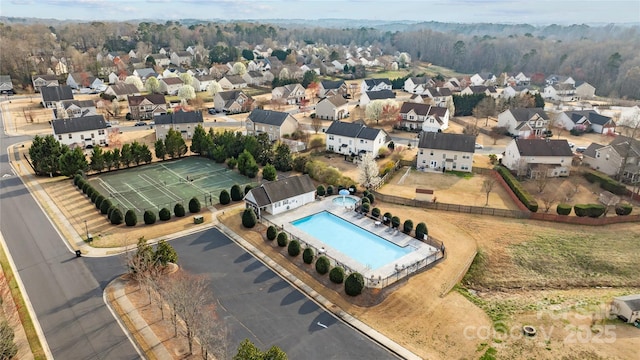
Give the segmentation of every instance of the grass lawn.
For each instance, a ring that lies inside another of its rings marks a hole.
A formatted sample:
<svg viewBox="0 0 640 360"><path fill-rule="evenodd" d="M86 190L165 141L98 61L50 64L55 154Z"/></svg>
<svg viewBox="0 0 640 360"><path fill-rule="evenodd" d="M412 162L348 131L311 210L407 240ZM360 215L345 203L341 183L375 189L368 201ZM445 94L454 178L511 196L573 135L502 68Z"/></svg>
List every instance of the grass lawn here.
<svg viewBox="0 0 640 360"><path fill-rule="evenodd" d="M377 72L372 73L369 75L370 77L383 78L394 79L403 77L407 75L411 72L411 69L401 69L397 70L392 70Z"/></svg>

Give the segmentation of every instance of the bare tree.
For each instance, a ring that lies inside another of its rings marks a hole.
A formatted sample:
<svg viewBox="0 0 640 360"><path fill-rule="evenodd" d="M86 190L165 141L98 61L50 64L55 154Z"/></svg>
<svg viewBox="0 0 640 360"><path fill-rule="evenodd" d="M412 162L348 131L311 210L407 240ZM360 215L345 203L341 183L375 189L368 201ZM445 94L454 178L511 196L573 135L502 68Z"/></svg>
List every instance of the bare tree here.
<svg viewBox="0 0 640 360"><path fill-rule="evenodd" d="M542 201L545 212L546 213L548 213L553 203L556 201L557 197L556 193L552 191L548 190L545 190L540 196L541 201Z"/></svg>
<svg viewBox="0 0 640 360"><path fill-rule="evenodd" d="M482 187L482 191L485 192L486 196L486 201L485 206L489 206L488 205L489 196L493 189L496 183L496 179L492 176L488 176L483 182Z"/></svg>
<svg viewBox="0 0 640 360"><path fill-rule="evenodd" d="M549 183L550 179L549 175L548 177L549 166L544 164L540 164L535 171L534 180L536 187L537 188L539 193L543 193L543 192Z"/></svg>
<svg viewBox="0 0 640 360"><path fill-rule="evenodd" d="M195 327L194 332L201 346L201 353L203 360L207 360L209 357L209 353L211 353L215 359L220 359L220 360L228 358L229 344L229 332L225 323L217 316L215 306L211 305L202 309L201 314Z"/></svg>
<svg viewBox="0 0 640 360"><path fill-rule="evenodd" d="M496 112L496 105L495 100L491 97L485 97L480 101L472 111L474 116L476 120L480 118L486 118L485 126L488 126L488 120L490 116L495 116Z"/></svg>
<svg viewBox="0 0 640 360"><path fill-rule="evenodd" d="M466 124L463 129L463 133L467 135L478 136L478 135L480 131L478 126L474 124Z"/></svg>
<svg viewBox="0 0 640 360"><path fill-rule="evenodd" d="M496 145L497 141L498 140L504 136L507 131L506 127L502 127L496 126L491 128L490 136L493 140L493 145Z"/></svg>
<svg viewBox="0 0 640 360"><path fill-rule="evenodd" d="M311 125L316 135L319 132L322 127L322 121L317 116L313 118L311 122Z"/></svg>

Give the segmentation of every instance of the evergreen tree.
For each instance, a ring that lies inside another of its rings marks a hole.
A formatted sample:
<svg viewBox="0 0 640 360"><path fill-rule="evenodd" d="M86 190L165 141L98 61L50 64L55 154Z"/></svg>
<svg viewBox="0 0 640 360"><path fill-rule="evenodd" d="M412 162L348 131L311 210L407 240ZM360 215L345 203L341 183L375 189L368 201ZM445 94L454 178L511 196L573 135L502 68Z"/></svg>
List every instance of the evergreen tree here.
<svg viewBox="0 0 640 360"><path fill-rule="evenodd" d="M156 158L158 158L164 160L166 156L166 150L164 142L162 139L158 139L154 144Z"/></svg>
<svg viewBox="0 0 640 360"><path fill-rule="evenodd" d="M166 153L172 158L177 158L181 157L186 154L187 148L186 144L184 140L179 132L173 129L169 129L164 142L165 144Z"/></svg>
<svg viewBox="0 0 640 360"><path fill-rule="evenodd" d="M283 143L279 143L276 148L274 163L275 168L279 171L290 171L292 168L293 158L290 149L287 145Z"/></svg>
<svg viewBox="0 0 640 360"><path fill-rule="evenodd" d="M203 155L206 153L207 147L207 134L203 127L199 124L195 129L192 138L191 152Z"/></svg>
<svg viewBox="0 0 640 360"><path fill-rule="evenodd" d="M105 154L100 146L96 146L92 151L91 157L90 168L92 170L97 172L101 172L105 167Z"/></svg>
<svg viewBox="0 0 640 360"><path fill-rule="evenodd" d="M77 147L72 151L67 150L60 156L59 161L59 168L62 175L67 176L71 178L79 171L86 171L88 168L88 163L84 154L80 147Z"/></svg>

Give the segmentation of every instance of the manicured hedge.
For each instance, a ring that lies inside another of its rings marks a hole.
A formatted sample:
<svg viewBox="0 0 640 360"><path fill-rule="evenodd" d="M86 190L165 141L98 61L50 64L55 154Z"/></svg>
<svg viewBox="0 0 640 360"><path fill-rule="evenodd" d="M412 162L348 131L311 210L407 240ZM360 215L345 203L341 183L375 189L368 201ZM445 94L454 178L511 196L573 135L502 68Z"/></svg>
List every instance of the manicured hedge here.
<svg viewBox="0 0 640 360"><path fill-rule="evenodd" d="M405 222L403 224L403 231L405 234L409 234L413 229L413 221L411 220L405 220Z"/></svg>
<svg viewBox="0 0 640 360"><path fill-rule="evenodd" d="M256 221L257 221L255 213L252 209L248 208L246 209L245 209L242 215L242 223L245 228L252 228L256 225Z"/></svg>
<svg viewBox="0 0 640 360"><path fill-rule="evenodd" d="M221 205L226 205L230 203L231 199L228 191L224 189L220 192L219 201Z"/></svg>
<svg viewBox="0 0 640 360"><path fill-rule="evenodd" d="M104 199L100 205L100 208L101 214L106 215L108 212L109 208L111 208L112 204L110 200L109 199Z"/></svg>
<svg viewBox="0 0 640 360"><path fill-rule="evenodd" d="M322 275L326 274L329 270L330 266L330 262L328 258L325 256L321 256L316 260L315 267L317 272Z"/></svg>
<svg viewBox="0 0 640 360"><path fill-rule="evenodd" d="M362 275L358 273L351 273L347 278L345 282L345 294L352 296L356 296L360 294L364 288L364 279Z"/></svg>
<svg viewBox="0 0 640 360"><path fill-rule="evenodd" d="M393 215L389 212L385 212L383 216L383 222L386 226L387 225L391 222L392 216Z"/></svg>
<svg viewBox="0 0 640 360"><path fill-rule="evenodd" d="M184 206L180 203L176 203L176 204L174 207L174 215L177 217L184 217L185 215L185 210Z"/></svg>
<svg viewBox="0 0 640 360"><path fill-rule="evenodd" d="M287 246L288 242L288 235L284 232L280 232L277 236L277 242L280 247L284 247Z"/></svg>
<svg viewBox="0 0 640 360"><path fill-rule="evenodd" d="M91 201L95 204L97 199L100 195L97 191L93 191L90 196Z"/></svg>
<svg viewBox="0 0 640 360"><path fill-rule="evenodd" d="M156 221L156 216L154 212L150 210L146 210L143 215L144 223L148 225L154 224Z"/></svg>
<svg viewBox="0 0 640 360"><path fill-rule="evenodd" d="M370 200L366 197L362 197L361 201L363 205L364 204L370 204Z"/></svg>
<svg viewBox="0 0 640 360"><path fill-rule="evenodd" d="M196 213L200 212L201 208L201 205L199 201L196 197L193 197L189 202L188 206L189 208L190 213Z"/></svg>
<svg viewBox="0 0 640 360"><path fill-rule="evenodd" d="M559 205L558 203L556 210L559 215L568 215L571 213L572 207L570 204L560 203Z"/></svg>
<svg viewBox="0 0 640 360"><path fill-rule="evenodd" d="M162 221L167 221L171 219L171 213L169 209L167 208L162 208L159 212L159 219Z"/></svg>
<svg viewBox="0 0 640 360"><path fill-rule="evenodd" d="M369 200L372 205L375 201L375 197L373 193L368 193L366 196Z"/></svg>
<svg viewBox="0 0 640 360"><path fill-rule="evenodd" d="M397 216L393 216L391 219L391 223L393 228L398 228L401 222L400 218Z"/></svg>
<svg viewBox="0 0 640 360"><path fill-rule="evenodd" d="M322 185L318 185L316 191L318 196L324 196L326 194L325 187Z"/></svg>
<svg viewBox="0 0 640 360"><path fill-rule="evenodd" d="M311 264L312 263L315 256L313 249L309 248L306 248L303 252L303 259L304 263L309 264Z"/></svg>
<svg viewBox="0 0 640 360"><path fill-rule="evenodd" d="M288 249L288 254L293 257L295 257L299 255L301 250L300 245L300 243L296 240L291 240L293 241L289 242Z"/></svg>
<svg viewBox="0 0 640 360"><path fill-rule="evenodd" d="M628 203L621 203L617 205L615 209L616 214L620 216L624 216L629 215L632 211L632 205Z"/></svg>
<svg viewBox="0 0 640 360"><path fill-rule="evenodd" d="M372 209L371 214L374 218L379 218L381 213L380 209L376 207Z"/></svg>
<svg viewBox="0 0 640 360"><path fill-rule="evenodd" d="M538 204L534 198L529 194L515 178L508 169L502 166L497 167L498 172L513 191L522 203L532 212L537 212L538 208Z"/></svg>
<svg viewBox="0 0 640 360"><path fill-rule="evenodd" d="M332 185L328 185L326 191L327 195L333 195L334 191L334 187Z"/></svg>
<svg viewBox="0 0 640 360"><path fill-rule="evenodd" d="M238 184L234 184L231 188L230 194L231 196L231 200L234 201L239 201L243 199L243 193L239 185Z"/></svg>
<svg viewBox="0 0 640 360"><path fill-rule="evenodd" d="M421 222L416 225L415 233L415 237L418 239L422 240L424 239L424 235L428 235L428 230L427 225L423 222Z"/></svg>
<svg viewBox="0 0 640 360"><path fill-rule="evenodd" d="M576 204L574 207L574 213L579 217L583 217L587 216L588 212L588 204Z"/></svg>
<svg viewBox="0 0 640 360"><path fill-rule="evenodd" d="M271 241L275 239L277 235L277 230L275 226L272 225L268 227L266 233L267 239Z"/></svg>
<svg viewBox="0 0 640 360"><path fill-rule="evenodd" d="M132 210L128 210L125 214L125 222L127 226L135 226L137 223L137 217L136 213Z"/></svg>
<svg viewBox="0 0 640 360"><path fill-rule="evenodd" d="M365 214L368 214L370 210L370 204L368 203L362 203L361 207L361 211Z"/></svg>
<svg viewBox="0 0 640 360"><path fill-rule="evenodd" d="M123 221L123 216L120 210L116 208L111 212L110 219L111 224L118 225L122 223Z"/></svg>
<svg viewBox="0 0 640 360"><path fill-rule="evenodd" d="M95 205L97 209L101 209L101 205L105 198L102 194L98 195L95 201Z"/></svg>
<svg viewBox="0 0 640 360"><path fill-rule="evenodd" d="M587 216L590 217L595 218L599 217L603 215L606 209L605 205L599 204L576 204L574 207L575 214L579 217L583 217Z"/></svg>
<svg viewBox="0 0 640 360"><path fill-rule="evenodd" d="M329 276L330 279L333 283L340 284L344 281L345 273L344 269L341 267L335 267L330 271Z"/></svg>
<svg viewBox="0 0 640 360"><path fill-rule="evenodd" d="M625 195L629 192L627 188L622 184L606 175L590 171L585 171L584 176L589 182L593 183L598 182L601 188L610 192L617 195Z"/></svg>

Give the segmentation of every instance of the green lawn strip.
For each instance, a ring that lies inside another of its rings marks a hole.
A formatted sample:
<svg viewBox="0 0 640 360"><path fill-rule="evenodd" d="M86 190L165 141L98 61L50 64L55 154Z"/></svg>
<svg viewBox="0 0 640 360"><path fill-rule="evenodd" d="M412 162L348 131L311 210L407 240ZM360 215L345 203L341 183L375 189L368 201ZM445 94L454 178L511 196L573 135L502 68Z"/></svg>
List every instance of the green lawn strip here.
<svg viewBox="0 0 640 360"><path fill-rule="evenodd" d="M46 357L28 310L21 293L7 257L3 249L0 246L0 264L2 268L9 285L12 297L16 305L20 320L26 334L31 351L36 360L45 360Z"/></svg>

